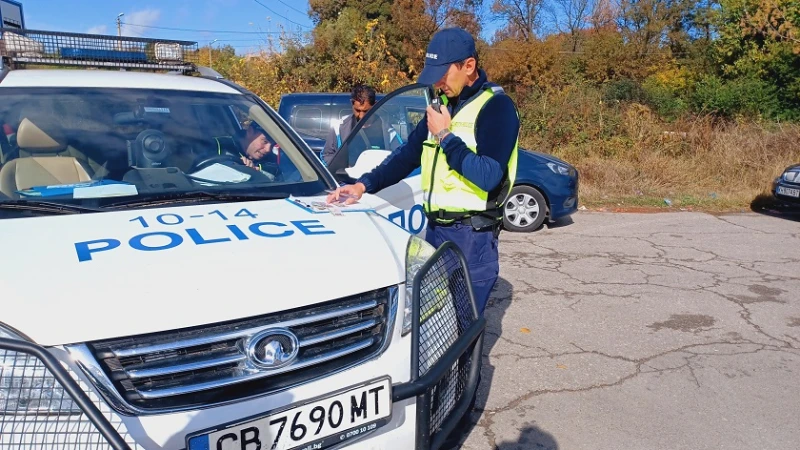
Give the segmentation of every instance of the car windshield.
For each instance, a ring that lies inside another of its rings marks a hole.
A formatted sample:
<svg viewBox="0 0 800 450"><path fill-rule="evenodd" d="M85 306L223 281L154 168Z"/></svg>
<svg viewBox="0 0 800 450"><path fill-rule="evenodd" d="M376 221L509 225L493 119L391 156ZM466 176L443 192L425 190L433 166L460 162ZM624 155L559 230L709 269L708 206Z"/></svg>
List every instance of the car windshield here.
<svg viewBox="0 0 800 450"><path fill-rule="evenodd" d="M247 195L316 195L334 187L318 166L312 163L314 155L303 149L278 124L275 112L266 110L249 95L167 90L59 88L5 88L0 103L0 150L0 204L21 204L46 201L75 206L97 208L124 203L146 206L149 198L191 196L199 193Z"/></svg>

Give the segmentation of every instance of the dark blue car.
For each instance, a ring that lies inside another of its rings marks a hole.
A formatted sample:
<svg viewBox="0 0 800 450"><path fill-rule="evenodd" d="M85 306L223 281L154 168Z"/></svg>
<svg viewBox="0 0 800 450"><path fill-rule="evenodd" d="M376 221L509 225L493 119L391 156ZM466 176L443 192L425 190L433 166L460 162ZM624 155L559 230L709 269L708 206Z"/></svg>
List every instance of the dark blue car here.
<svg viewBox="0 0 800 450"><path fill-rule="evenodd" d="M546 219L552 221L571 215L578 209L579 173L572 165L551 155L520 148L515 185L505 206L504 228L511 231L528 232L538 229ZM377 165L389 152L389 145L367 147L365 139L360 138L360 125L377 113L387 126L393 127L404 141L412 129L425 115L425 109L429 103L429 92L426 86L413 84L384 95L378 95L376 104L342 144L333 173L342 182L349 182ZM284 95L281 99L278 112L303 138L312 150L321 155L331 124L352 113L349 93L297 93ZM416 233L423 229L426 220L422 211L422 200L419 169L404 181L377 194L385 203L378 206L378 211L408 230Z"/></svg>
<svg viewBox="0 0 800 450"><path fill-rule="evenodd" d="M800 204L800 163L786 168L782 174L773 181L772 190L773 196L779 201L796 205Z"/></svg>

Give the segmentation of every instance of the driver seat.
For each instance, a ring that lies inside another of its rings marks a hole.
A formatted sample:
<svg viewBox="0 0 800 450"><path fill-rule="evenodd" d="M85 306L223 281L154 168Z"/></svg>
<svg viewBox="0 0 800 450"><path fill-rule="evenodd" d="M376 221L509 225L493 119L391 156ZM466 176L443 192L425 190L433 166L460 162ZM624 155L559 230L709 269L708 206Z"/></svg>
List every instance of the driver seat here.
<svg viewBox="0 0 800 450"><path fill-rule="evenodd" d="M46 133L30 120L24 119L20 125L17 134L17 142L20 149L21 156L6 163L0 170L0 192L11 198L19 198L17 191L37 186L68 184L90 181L92 177L89 172L79 160L72 156L58 156L60 150L65 149L66 145L59 142L64 137L58 134L58 128L51 129L51 134ZM30 156L22 156L22 149ZM57 156L46 156L55 153Z"/></svg>

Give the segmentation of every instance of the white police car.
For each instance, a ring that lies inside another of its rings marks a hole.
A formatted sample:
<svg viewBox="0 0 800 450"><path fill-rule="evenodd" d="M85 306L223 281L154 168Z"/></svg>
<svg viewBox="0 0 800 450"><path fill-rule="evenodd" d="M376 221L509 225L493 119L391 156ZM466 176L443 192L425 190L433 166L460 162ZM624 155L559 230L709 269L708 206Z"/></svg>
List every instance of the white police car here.
<svg viewBox="0 0 800 450"><path fill-rule="evenodd" d="M7 132L0 136L0 246L5 256L0 274L0 448L71 449L97 448L186 449L437 449L466 411L473 395L479 369L484 319L477 316L461 254L449 243L437 250L390 221L361 204L332 210L319 204L337 182L291 128L271 108L253 94L190 63L197 51L195 43L32 31L0 30L0 125Z"/></svg>

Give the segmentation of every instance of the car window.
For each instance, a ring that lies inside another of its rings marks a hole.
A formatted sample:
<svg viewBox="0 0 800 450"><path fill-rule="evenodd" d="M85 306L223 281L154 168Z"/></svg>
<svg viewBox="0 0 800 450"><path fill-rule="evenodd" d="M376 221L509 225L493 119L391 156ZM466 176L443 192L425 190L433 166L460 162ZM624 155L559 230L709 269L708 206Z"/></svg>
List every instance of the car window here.
<svg viewBox="0 0 800 450"><path fill-rule="evenodd" d="M107 185L125 185L125 195L146 195L164 192L201 190L238 191L244 190L285 192L296 195L318 194L329 187L314 160L314 156L296 145L275 119L275 112L265 110L255 99L245 95L179 91L131 89L45 88L4 88L0 119L4 132L1 138L0 199L41 199L46 195L48 201L93 201L106 196ZM81 182L83 187L102 187L78 192L68 186Z"/></svg>
<svg viewBox="0 0 800 450"><path fill-rule="evenodd" d="M406 107L406 113L405 118L408 124L410 129L415 128L421 120L425 117L426 113L426 109L423 107Z"/></svg>
<svg viewBox="0 0 800 450"><path fill-rule="evenodd" d="M328 121L325 113L323 115L323 107L315 105L302 105L294 107L290 117L292 117L291 124L298 132L308 135L324 139L327 135L328 127Z"/></svg>
<svg viewBox="0 0 800 450"><path fill-rule="evenodd" d="M427 101L427 88L418 86L411 86L404 89L398 90L383 101L378 102L366 115L343 144L341 149L329 166L335 172L341 168L354 166L360 155L367 149L388 150L394 150L407 141L408 135L423 117Z"/></svg>

